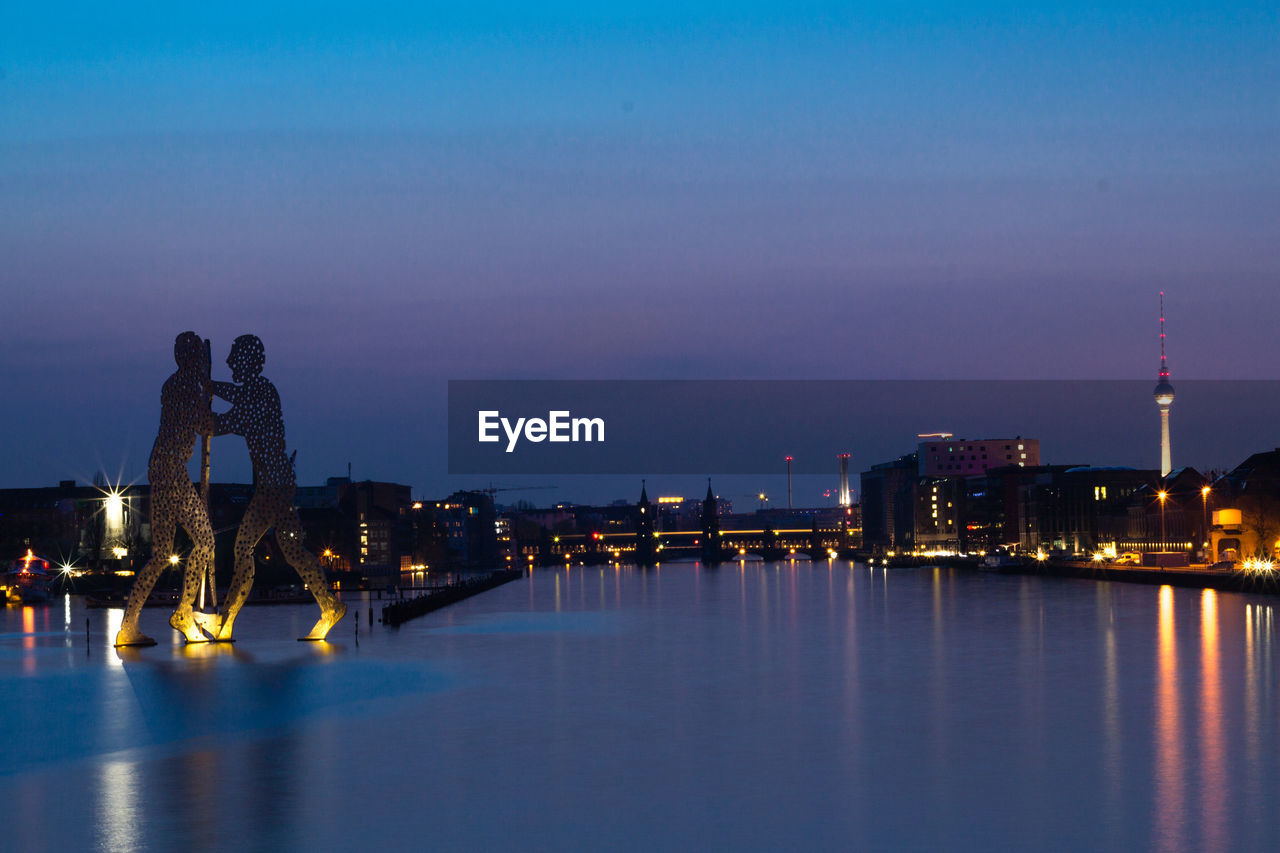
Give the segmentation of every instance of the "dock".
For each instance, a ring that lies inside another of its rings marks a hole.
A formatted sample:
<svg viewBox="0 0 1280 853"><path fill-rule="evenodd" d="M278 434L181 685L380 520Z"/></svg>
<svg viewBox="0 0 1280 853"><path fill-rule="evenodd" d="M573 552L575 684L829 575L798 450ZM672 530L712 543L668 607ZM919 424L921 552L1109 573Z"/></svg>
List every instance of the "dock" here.
<svg viewBox="0 0 1280 853"><path fill-rule="evenodd" d="M383 607L381 620L385 625L396 626L413 619L522 577L525 573L520 570L502 570L464 580L423 593L417 596L396 601Z"/></svg>

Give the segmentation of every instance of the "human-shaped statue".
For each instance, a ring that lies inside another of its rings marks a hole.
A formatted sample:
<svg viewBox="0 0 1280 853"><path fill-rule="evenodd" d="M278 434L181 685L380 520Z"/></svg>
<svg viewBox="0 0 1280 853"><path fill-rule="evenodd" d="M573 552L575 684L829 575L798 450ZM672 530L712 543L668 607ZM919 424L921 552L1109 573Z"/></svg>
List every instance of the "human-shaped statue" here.
<svg viewBox="0 0 1280 853"><path fill-rule="evenodd" d="M208 434L213 427L207 383L210 365L204 340L190 330L177 336L173 350L178 368L162 386L160 428L149 460L148 477L150 485L152 556L132 585L123 621L114 642L116 646L155 645L155 640L140 633L139 615L161 572L171 564L176 527L179 523L190 536L194 547L186 562L181 600L169 623L183 634L189 643L207 641L193 620L194 599L214 554L214 539L206 505L194 487L187 469L198 434Z"/></svg>
<svg viewBox="0 0 1280 853"><path fill-rule="evenodd" d="M243 335L235 339L226 363L232 370L233 383L213 382L213 394L233 405L228 412L214 415L214 436L232 433L244 437L253 467L255 490L239 527L234 548L235 567L231 585L217 614L195 614L200 625L217 641L230 641L235 619L247 599L253 583L254 567L253 551L261 538L273 527L276 541L286 559L310 589L321 609L321 617L304 640L322 640L346 612L346 607L331 591L318 560L304 548L302 526L292 502L297 488L292 457L286 455L285 435L279 396L273 384L260 374L265 362L264 346L256 335Z"/></svg>

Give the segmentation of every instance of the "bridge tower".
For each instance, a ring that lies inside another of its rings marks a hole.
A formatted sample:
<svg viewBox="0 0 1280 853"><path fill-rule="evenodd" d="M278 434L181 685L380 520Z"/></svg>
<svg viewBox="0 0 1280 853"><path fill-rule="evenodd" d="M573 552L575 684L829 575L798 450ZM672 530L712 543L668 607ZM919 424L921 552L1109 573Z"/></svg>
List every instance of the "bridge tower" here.
<svg viewBox="0 0 1280 853"><path fill-rule="evenodd" d="M656 564L657 545L656 530L656 522L654 510L648 499L645 481L642 479L642 489L639 501L636 508L635 521L636 538L635 557L637 564L643 567L648 567Z"/></svg>
<svg viewBox="0 0 1280 853"><path fill-rule="evenodd" d="M708 477L708 486L706 496L703 502L701 519L702 523L702 545L701 550L703 563L710 566L718 565L721 561L722 553L718 512L718 504L711 486L711 481Z"/></svg>

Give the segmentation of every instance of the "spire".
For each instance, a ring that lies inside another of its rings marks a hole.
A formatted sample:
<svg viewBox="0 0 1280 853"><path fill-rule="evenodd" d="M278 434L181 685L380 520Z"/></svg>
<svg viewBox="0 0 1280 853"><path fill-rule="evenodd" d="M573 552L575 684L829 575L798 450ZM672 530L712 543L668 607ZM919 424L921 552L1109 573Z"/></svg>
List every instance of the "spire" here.
<svg viewBox="0 0 1280 853"><path fill-rule="evenodd" d="M1160 339L1161 353L1160 378L1167 380L1169 375L1167 367L1165 344L1166 335L1165 330L1165 315L1163 307L1163 303L1164 291L1160 291Z"/></svg>
<svg viewBox="0 0 1280 853"><path fill-rule="evenodd" d="M1160 379L1169 379L1169 365L1165 360L1165 292L1160 290Z"/></svg>
<svg viewBox="0 0 1280 853"><path fill-rule="evenodd" d="M1160 341L1161 351L1158 381L1154 394L1158 405L1166 407L1172 403L1174 394L1173 388L1169 381L1169 375L1165 347L1165 317L1163 307L1163 300L1164 292L1160 291Z"/></svg>
<svg viewBox="0 0 1280 853"><path fill-rule="evenodd" d="M639 502L640 505L648 506L649 502L647 495L646 486L646 481L642 478L642 490Z"/></svg>
<svg viewBox="0 0 1280 853"><path fill-rule="evenodd" d="M711 479L709 476L707 479L708 484L707 487L707 494L705 500L711 502L715 502L715 496L711 486Z"/></svg>

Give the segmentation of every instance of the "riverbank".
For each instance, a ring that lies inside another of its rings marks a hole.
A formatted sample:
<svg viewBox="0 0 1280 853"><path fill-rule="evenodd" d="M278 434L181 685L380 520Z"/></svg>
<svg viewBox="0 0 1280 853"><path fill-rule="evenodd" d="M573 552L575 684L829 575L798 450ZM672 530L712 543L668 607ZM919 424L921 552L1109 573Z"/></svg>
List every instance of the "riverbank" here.
<svg viewBox="0 0 1280 853"><path fill-rule="evenodd" d="M1266 594L1280 594L1280 576L1273 572L1247 572L1236 570L1217 570L1191 567L1165 568L1100 564L1089 561L1059 561L1045 560L1004 568L1007 573L1146 584Z"/></svg>
<svg viewBox="0 0 1280 853"><path fill-rule="evenodd" d="M1082 560L1025 560L987 569L978 558L957 556L930 560L902 557L868 562L873 567L902 568L931 566L1009 574L1146 584L1275 595L1280 594L1280 573L1270 572L1211 569L1204 567L1167 568L1119 565Z"/></svg>

